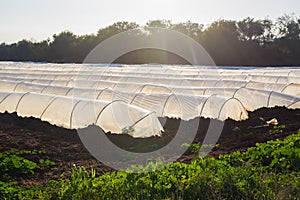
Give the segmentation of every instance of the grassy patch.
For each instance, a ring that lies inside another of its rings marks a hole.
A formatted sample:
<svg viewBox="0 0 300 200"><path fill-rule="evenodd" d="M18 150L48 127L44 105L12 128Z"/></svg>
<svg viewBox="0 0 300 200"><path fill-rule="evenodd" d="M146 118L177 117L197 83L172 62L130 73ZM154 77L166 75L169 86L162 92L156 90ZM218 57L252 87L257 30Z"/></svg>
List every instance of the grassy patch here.
<svg viewBox="0 0 300 200"><path fill-rule="evenodd" d="M97 177L95 170L86 170L82 167L73 166L71 178L62 176L60 180L54 180L49 182L48 186L26 188L17 186L10 182L0 182L0 198L3 199L74 199L300 199L300 132L298 133L287 137L283 140L276 140L258 144L244 152L236 152L226 155L222 155L218 158L197 158L190 164L176 162L162 167L163 163L151 163L143 169L141 173L132 173L137 171L137 167L133 167L126 172L115 172ZM14 165L10 170L19 170L23 174L31 174L34 169L41 164L45 164L44 160L36 165L18 158L16 163L20 162L21 164ZM12 161L2 163L7 163L10 167L15 159L9 152L6 156ZM193 150L197 150L199 146L192 146ZM149 171L149 169L158 169L153 171ZM5 156L0 158L5 161ZM5 173L10 174L8 169Z"/></svg>

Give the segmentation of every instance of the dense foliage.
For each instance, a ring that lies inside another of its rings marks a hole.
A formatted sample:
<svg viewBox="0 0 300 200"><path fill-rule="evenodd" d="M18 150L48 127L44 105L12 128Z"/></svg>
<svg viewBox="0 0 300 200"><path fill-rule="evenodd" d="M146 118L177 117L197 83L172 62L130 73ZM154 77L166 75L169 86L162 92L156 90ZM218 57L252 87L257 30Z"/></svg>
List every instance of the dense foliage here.
<svg viewBox="0 0 300 200"><path fill-rule="evenodd" d="M1 153L0 154L0 199L22 199L27 196L29 200L34 194L34 190L20 187L15 185L15 181L20 181L20 180L28 178L36 173L37 170L43 170L46 168L51 168L55 163L47 159L41 159L45 152L36 150L32 151L17 151L14 149ZM35 156L40 159L36 159L35 161L30 160L25 157L30 156Z"/></svg>
<svg viewBox="0 0 300 200"><path fill-rule="evenodd" d="M268 19L260 20L249 18L239 21L221 20L214 22L207 27L201 24L191 22L179 23L174 24L169 21L161 20L150 21L143 27L146 31L148 27L160 27L167 28L184 33L198 42L207 50L217 65L300 65L300 19L293 15L284 15L274 22ZM136 28L141 26L135 23L123 22L117 22L107 27L100 29L96 35L88 35L78 36L69 31L65 31L54 35L53 39L49 39L39 42L35 42L23 40L13 44L8 44L2 43L0 46L0 60L21 61L69 62L82 62L86 56L95 46L109 37L126 30ZM132 52L116 60L115 62L124 63L185 63L184 60L173 54L151 49L145 49Z"/></svg>
<svg viewBox="0 0 300 200"><path fill-rule="evenodd" d="M0 182L0 199L18 199L22 198L27 199L35 198L42 199L300 199L300 130L298 133L287 137L283 140L270 141L266 143L258 144L244 152L236 152L229 154L220 156L218 159L209 157L196 159L190 164L176 162L165 166L161 163L150 163L146 168L134 167L127 172L118 172L110 173L97 177L94 170L88 171L81 167L74 166L71 177L63 177L59 180L50 181L48 186L24 187L17 186L10 182ZM141 170L141 173L132 173ZM148 169L158 169L153 171Z"/></svg>

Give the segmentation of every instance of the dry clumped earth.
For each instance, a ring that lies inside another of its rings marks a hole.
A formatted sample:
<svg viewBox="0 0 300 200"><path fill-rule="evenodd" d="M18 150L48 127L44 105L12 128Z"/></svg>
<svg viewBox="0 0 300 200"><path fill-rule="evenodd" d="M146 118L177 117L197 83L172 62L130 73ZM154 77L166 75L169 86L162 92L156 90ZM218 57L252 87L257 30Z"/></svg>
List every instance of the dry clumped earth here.
<svg viewBox="0 0 300 200"><path fill-rule="evenodd" d="M20 179L19 184L24 185L45 184L52 179L58 179L63 172L67 177L73 165L82 166L86 168L95 168L98 175L115 170L96 160L85 148L80 139L76 130L69 130L49 124L33 118L20 118L15 113L11 114L5 113L0 115L0 151L2 152L14 149L19 151L26 150L40 150L45 152L41 157L55 162L54 166L48 169L39 171L34 175L25 179ZM263 142L274 139L281 139L289 135L297 132L300 127L300 109L293 110L279 107L273 108L262 108L253 112L249 112L249 119L239 122L229 119L225 121L223 129L217 145L209 155L216 157L221 154L224 154L239 150L243 151L259 142ZM187 135L193 130L189 130L190 124L196 121L199 125L194 143L202 143L211 120L202 118L193 119L187 122L178 119L160 118L164 125L164 132L162 137L154 137L146 139L135 139L127 135L116 135L108 133L106 135L109 139L121 148L135 152L147 152L155 150L164 146L169 143L176 134L183 132ZM280 125L285 125L284 132L271 131L274 130L273 125L267 125L266 121L276 118ZM188 151L177 160L181 162L190 162L193 157L192 153ZM34 161L38 161L41 155L26 155L26 158ZM98 129L102 132L99 127L92 127Z"/></svg>

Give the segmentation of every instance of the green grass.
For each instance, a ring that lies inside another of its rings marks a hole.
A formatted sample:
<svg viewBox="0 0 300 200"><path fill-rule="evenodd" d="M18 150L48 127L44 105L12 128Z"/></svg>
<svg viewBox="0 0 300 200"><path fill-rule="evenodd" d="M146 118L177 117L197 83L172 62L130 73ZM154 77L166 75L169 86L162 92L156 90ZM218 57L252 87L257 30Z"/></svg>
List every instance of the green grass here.
<svg viewBox="0 0 300 200"><path fill-rule="evenodd" d="M133 167L126 172L118 172L110 173L97 177L95 170L86 170L82 167L73 167L71 177L63 177L59 180L54 180L49 182L48 186L24 187L16 186L13 182L13 180L0 182L0 199L300 199L300 131L299 133L287 137L283 140L277 140L259 144L254 147L249 148L246 152L236 152L229 154L220 156L218 159L209 157L196 159L190 164L176 162L162 167L163 163L151 163L144 168ZM27 169L20 171L26 175L32 173L34 164L26 164L22 160L23 167ZM1 167L5 157L1 157ZM132 173L141 169L142 173ZM150 172L149 169L158 169ZM15 159L8 154L10 159Z"/></svg>

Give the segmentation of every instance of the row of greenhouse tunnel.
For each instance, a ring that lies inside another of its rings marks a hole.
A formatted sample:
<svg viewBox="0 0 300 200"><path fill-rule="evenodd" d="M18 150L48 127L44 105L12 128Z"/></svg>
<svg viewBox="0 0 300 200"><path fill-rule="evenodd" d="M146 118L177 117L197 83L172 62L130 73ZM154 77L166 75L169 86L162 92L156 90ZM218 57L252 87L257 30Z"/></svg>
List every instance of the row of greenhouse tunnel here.
<svg viewBox="0 0 300 200"><path fill-rule="evenodd" d="M215 119L223 121L229 118L238 121L248 119L248 113L264 107L268 108L278 106L283 106L290 109L300 109L300 70L292 67L278 68L265 67L255 68L204 67L152 65L119 65L65 64L21 63L7 62L1 62L0 67L0 113L6 112L11 113L15 112L22 117L31 117L38 118L51 124L69 129L79 129L94 125L101 127L104 131L119 134L125 133L135 137L142 137L161 136L165 130L158 119L162 117L175 118L187 121L199 117Z"/></svg>

